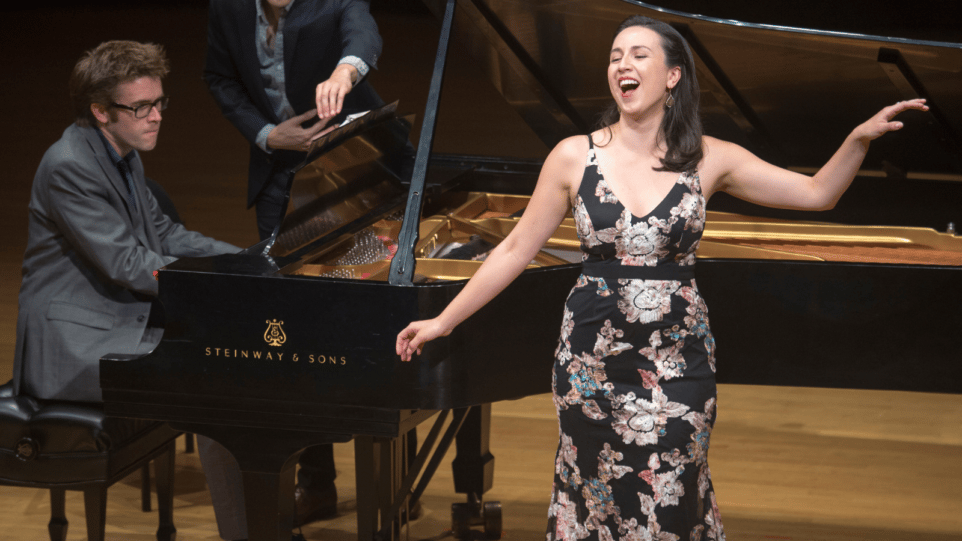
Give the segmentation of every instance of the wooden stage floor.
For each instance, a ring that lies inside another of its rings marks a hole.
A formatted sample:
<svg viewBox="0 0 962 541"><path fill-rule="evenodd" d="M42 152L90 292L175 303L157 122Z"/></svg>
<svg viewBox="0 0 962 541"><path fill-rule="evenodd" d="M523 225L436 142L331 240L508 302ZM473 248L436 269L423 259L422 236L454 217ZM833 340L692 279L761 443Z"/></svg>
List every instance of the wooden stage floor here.
<svg viewBox="0 0 962 541"><path fill-rule="evenodd" d="M716 489L729 540L961 540L962 532L962 396L929 394L721 385L719 392L719 414L710 454ZM5 126L0 135L4 171L0 201L0 382L12 375L19 269L26 238L26 207L31 179L43 153L71 121L65 86L71 67L82 52L109 38L162 42L171 55L172 71L164 86L171 98L158 148L145 156L147 174L166 186L189 227L241 246L256 241L253 213L244 210L247 150L244 141L221 116L200 79L205 43L205 1L137 4L76 2L69 8L22 8L5 12L0 25L5 99L0 101ZM542 540L558 432L550 397L540 396L495 405L492 440L496 463L495 485L488 498L504 504L505 540ZM484 83L476 83L470 62L454 48L455 71L447 78L436 151L543 157L547 150ZM421 111L435 44L409 38L436 33L436 23L422 14L383 8L378 17L386 49L372 81L385 100L401 99L401 111ZM218 539L205 483L196 455L178 454L175 520L180 541L212 541ZM45 540L50 500L43 491L0 487L0 541ZM108 540L145 541L155 538L156 514L140 513L138 479L135 475L111 488L108 507ZM350 444L337 444L339 517L303 528L308 540L352 540L354 525L353 450ZM447 462L424 497L425 514L411 526L411 539L441 539L450 525L450 503L457 502ZM78 493L68 493L69 541L85 540L82 499ZM719 344L719 362L738 362L724 357L724 344Z"/></svg>
<svg viewBox="0 0 962 541"><path fill-rule="evenodd" d="M934 394L828 390L721 385L719 392L719 413L709 457L728 540L756 541L779 540L806 541L945 541L962 539L962 457L961 398ZM505 541L536 541L543 538L557 436L557 425L549 394L494 405L491 449L496 458L494 486L485 499L503 503ZM182 437L179 446L174 516L179 541L215 541L219 539L197 454L184 454ZM0 540L44 541L50 501L45 491L0 487ZM151 541L157 526L157 514L140 512L138 473L112 487L108 501L108 541ZM303 527L307 540L346 541L356 539L352 443L334 445L338 469L339 517ZM424 513L410 528L411 540L435 540L450 536L450 504L463 500L454 494L450 468L450 452L424 497ZM70 491L67 502L70 541L85 539L82 495Z"/></svg>

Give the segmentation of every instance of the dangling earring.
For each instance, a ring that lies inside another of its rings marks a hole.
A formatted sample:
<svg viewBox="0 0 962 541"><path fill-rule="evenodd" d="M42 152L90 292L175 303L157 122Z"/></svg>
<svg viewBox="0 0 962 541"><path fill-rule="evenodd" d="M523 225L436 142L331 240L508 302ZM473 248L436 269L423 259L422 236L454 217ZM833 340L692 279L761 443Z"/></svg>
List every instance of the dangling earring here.
<svg viewBox="0 0 962 541"><path fill-rule="evenodd" d="M672 108L675 102L675 101L672 94L670 88L669 90L669 96L666 101L665 104L666 108L670 109L671 108Z"/></svg>

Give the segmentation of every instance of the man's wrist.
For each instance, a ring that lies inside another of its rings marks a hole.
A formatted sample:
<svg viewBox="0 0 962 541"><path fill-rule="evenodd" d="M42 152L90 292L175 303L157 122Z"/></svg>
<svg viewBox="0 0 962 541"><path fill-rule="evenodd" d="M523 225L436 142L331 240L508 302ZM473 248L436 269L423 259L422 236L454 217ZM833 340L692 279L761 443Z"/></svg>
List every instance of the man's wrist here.
<svg viewBox="0 0 962 541"><path fill-rule="evenodd" d="M339 64L335 69L334 76L346 77L351 87L355 86L359 78L359 74L355 68L349 64Z"/></svg>
<svg viewBox="0 0 962 541"><path fill-rule="evenodd" d="M339 62L337 68L344 66L353 68L350 72L352 85L355 85L368 74L369 68L365 62L356 56L344 56Z"/></svg>
<svg viewBox="0 0 962 541"><path fill-rule="evenodd" d="M272 150L268 145L268 139L269 135L277 125L268 123L261 129L257 136L255 140L255 144L262 150L266 153L271 154Z"/></svg>

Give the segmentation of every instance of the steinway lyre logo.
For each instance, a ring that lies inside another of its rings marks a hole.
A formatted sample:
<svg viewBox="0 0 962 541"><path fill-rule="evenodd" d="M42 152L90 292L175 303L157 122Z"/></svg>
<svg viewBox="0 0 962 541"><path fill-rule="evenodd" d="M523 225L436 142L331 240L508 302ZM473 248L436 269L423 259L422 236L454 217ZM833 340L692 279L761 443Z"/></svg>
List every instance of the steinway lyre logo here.
<svg viewBox="0 0 962 541"><path fill-rule="evenodd" d="M264 338L268 345L278 347L285 343L287 338L283 330L282 326L284 322L275 319L273 320L267 320L268 326L264 334Z"/></svg>

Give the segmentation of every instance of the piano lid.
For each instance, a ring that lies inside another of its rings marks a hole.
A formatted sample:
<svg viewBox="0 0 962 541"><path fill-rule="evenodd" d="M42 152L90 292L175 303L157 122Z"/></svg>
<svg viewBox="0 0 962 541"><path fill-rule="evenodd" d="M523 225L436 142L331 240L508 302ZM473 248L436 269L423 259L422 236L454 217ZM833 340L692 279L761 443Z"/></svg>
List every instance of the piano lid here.
<svg viewBox="0 0 962 541"><path fill-rule="evenodd" d="M750 23L683 13L629 0L566 1L550 0L458 0L453 40L460 47L468 48L497 88L549 148L566 136L587 133L611 99L605 73L613 29L628 15L643 14L674 25L689 41L696 61L706 133L743 145L767 160L807 172L825 163L850 130L886 105L914 97L927 97L931 111L905 113L906 128L874 142L863 168L899 177L962 180L962 43L877 36ZM424 0L438 16L444 10L443 0Z"/></svg>
<svg viewBox="0 0 962 541"><path fill-rule="evenodd" d="M411 119L396 117L397 101L366 113L339 127L314 142L303 162L291 171L286 194L285 215L270 241L262 250L273 258L293 257L314 245L366 226L370 220L400 205L407 191L403 184L410 175L410 157L408 142Z"/></svg>
<svg viewBox="0 0 962 541"><path fill-rule="evenodd" d="M599 113L611 102L605 75L612 31L627 15L643 14L671 23L686 37L695 55L706 133L741 144L771 162L807 173L824 164L851 130L887 104L921 95L929 100L930 112L905 112L905 128L873 142L862 172L892 179L962 180L962 44L745 23L682 13L631 0L601 0L593 2L546 0L449 0L457 4L452 42L471 53L503 96L547 145L552 146L565 137L590 132ZM404 256L395 261L400 284L407 281L424 190L424 162L412 161L406 125L392 110L378 113L318 145L292 179L289 210L271 242L247 250L270 255L272 268L284 267L317 247L368 226L386 213L401 209L407 192L408 202L398 249ZM432 136L421 132L419 154L429 155ZM424 0L440 16L448 0ZM909 224L933 227L912 215ZM443 78L443 64L436 64L435 80ZM959 221L938 216L936 225ZM416 182L404 185L413 168ZM962 184L935 182L955 188ZM431 157L432 172L439 161Z"/></svg>

